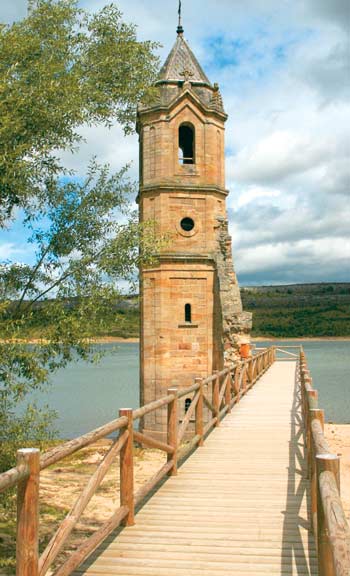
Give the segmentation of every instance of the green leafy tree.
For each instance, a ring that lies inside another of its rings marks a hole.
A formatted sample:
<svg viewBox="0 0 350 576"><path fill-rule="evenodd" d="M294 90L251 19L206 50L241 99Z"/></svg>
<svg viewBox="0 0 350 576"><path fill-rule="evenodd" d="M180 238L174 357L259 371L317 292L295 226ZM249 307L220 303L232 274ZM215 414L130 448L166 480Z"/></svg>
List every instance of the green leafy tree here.
<svg viewBox="0 0 350 576"><path fill-rule="evenodd" d="M92 16L79 8L74 0L39 0L31 3L28 17L10 26L0 25L0 226L9 226L19 209L35 250L35 262L29 266L9 261L0 263L0 466L3 470L11 464L16 444L45 438L52 415L31 405L19 415L16 408L32 390L44 387L50 373L78 356L87 359L92 357L91 338L113 314L118 293L116 286L120 280L132 281L142 253L143 264L151 259L159 241L151 224L140 227L130 207L130 199L135 193L135 186L127 176L127 166L115 175L92 159L85 179L80 179L67 172L59 161L59 151L76 149L81 141L79 126L101 124L109 126L119 122L127 134L133 130L137 102L152 98L152 85L157 71L158 61L154 54L155 44L137 41L134 26L124 23L117 8L111 4ZM28 346L23 340L34 333L39 339Z"/></svg>
<svg viewBox="0 0 350 576"><path fill-rule="evenodd" d="M152 96L151 85L157 69L158 61L153 53L154 43L137 41L135 27L122 21L120 11L112 4L92 15L78 8L76 0L37 0L31 3L28 17L10 26L0 25L0 178L1 200L0 213L3 219L9 215L14 206L33 207L33 195L39 203L46 200L47 185L65 170L53 152L62 149L74 149L81 141L79 127L83 124L103 124L110 126L117 121L123 126L126 133L133 131L137 103Z"/></svg>

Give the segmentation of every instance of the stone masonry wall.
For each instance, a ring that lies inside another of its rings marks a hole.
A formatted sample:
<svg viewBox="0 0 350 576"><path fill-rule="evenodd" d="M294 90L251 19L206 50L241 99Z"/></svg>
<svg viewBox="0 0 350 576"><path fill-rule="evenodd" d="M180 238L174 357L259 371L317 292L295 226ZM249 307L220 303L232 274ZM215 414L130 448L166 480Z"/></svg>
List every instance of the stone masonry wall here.
<svg viewBox="0 0 350 576"><path fill-rule="evenodd" d="M239 352L240 344L248 341L252 325L252 313L243 311L239 287L233 264L232 251L232 240L228 231L228 219L220 217L217 220L217 241L218 247L214 258L216 262L218 285L218 298L221 306L222 336L222 347L224 351L224 366L229 365L240 358Z"/></svg>

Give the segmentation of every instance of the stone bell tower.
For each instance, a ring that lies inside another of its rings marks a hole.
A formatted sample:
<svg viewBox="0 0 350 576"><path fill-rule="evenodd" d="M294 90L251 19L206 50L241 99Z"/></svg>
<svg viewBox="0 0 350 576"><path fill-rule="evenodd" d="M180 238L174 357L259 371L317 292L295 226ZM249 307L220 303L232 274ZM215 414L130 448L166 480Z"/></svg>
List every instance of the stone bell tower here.
<svg viewBox="0 0 350 576"><path fill-rule="evenodd" d="M156 264L141 270L141 335L140 356L141 378L141 405L166 395L169 386L187 387L198 377L205 377L235 359L239 346L239 337L250 332L251 315L243 312L237 280L234 272L225 201L228 193L225 187L224 138L225 122L227 118L218 86L211 84L183 36L183 28L178 26L176 41L156 81L157 95L155 101L146 107L139 105L137 126L140 140L140 176L139 209L141 221L154 221L159 234L168 236L169 240L158 256ZM166 411L159 411L144 418L144 431L164 439L166 423Z"/></svg>

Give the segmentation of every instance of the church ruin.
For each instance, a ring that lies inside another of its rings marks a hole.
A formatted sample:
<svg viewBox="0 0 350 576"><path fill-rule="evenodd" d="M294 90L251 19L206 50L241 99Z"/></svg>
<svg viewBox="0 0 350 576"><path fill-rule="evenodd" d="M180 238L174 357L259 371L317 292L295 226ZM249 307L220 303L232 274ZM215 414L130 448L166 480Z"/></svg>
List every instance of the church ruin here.
<svg viewBox="0 0 350 576"><path fill-rule="evenodd" d="M218 85L210 82L184 38L183 29L179 25L175 44L161 70L156 84L157 96L150 106L139 106L137 127L140 140L140 176L139 209L141 221L154 221L160 234L170 235L170 240L160 254L155 265L141 270L141 343L140 347L141 385L141 405L166 395L169 387L188 387L194 378L206 376L239 358L240 344L248 337L251 327L251 314L243 311L238 283L234 270L226 209L224 129L227 118ZM159 411L146 417L144 424L145 432L164 439L166 413Z"/></svg>

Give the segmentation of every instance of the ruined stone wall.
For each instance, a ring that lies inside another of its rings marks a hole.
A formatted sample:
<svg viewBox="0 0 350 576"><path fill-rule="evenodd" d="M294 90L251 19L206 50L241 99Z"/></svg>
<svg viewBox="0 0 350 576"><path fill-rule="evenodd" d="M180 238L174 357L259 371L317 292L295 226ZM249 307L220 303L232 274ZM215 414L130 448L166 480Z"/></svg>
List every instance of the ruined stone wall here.
<svg viewBox="0 0 350 576"><path fill-rule="evenodd" d="M252 325L252 313L243 311L239 287L236 275L234 269L232 253L232 240L228 231L228 220L220 216L217 220L217 250L214 257L216 263L217 277L217 297L221 311L221 320L222 324L221 343L223 351L224 361L225 366L229 365L233 362L240 358L239 352L240 344L248 341Z"/></svg>

